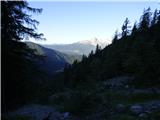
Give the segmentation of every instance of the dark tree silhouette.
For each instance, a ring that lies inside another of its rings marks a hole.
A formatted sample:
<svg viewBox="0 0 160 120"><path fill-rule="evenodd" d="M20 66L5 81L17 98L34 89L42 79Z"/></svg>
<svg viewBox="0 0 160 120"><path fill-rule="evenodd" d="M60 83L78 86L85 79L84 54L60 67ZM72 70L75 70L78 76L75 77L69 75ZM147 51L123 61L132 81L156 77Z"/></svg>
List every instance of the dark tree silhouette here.
<svg viewBox="0 0 160 120"><path fill-rule="evenodd" d="M31 37L37 39L45 39L41 37L44 35L42 34L38 34L36 31L36 26L40 23L30 17L32 16L28 13L34 13L38 14L42 12L42 9L31 8L26 1L1 1L1 19L2 17L1 23L2 39L1 37L2 47L2 112L6 111L10 108L14 108L18 105L25 102L30 99L26 96L29 94L29 90L31 90L31 88L27 88L29 83L30 82L25 80L30 79L31 74L29 73L34 70L36 69L32 66L31 58L35 57L34 51L28 48L25 43L21 42L21 40L25 39L29 39L29 37ZM31 94L33 93L35 92L31 92Z"/></svg>
<svg viewBox="0 0 160 120"><path fill-rule="evenodd" d="M149 26L150 28L151 20L151 16L152 14L150 10L151 10L150 7L146 10L144 10L143 14L140 20L140 29L141 31L145 31L148 30Z"/></svg>
<svg viewBox="0 0 160 120"><path fill-rule="evenodd" d="M131 35L135 36L138 31L137 24L136 22L135 22L131 31Z"/></svg>
<svg viewBox="0 0 160 120"><path fill-rule="evenodd" d="M2 32L4 33L1 40L4 40L3 38L4 37L7 35L7 39L5 39L6 40L13 40L17 41L21 40L25 38L28 39L28 37L32 37L38 39L42 39L43 34L39 34L35 31L36 29L36 25L37 25L40 23L36 20L31 18L31 15L25 13L28 12L37 13L37 14L42 12L42 9L38 9L29 7L27 2L25 1L2 1ZM9 33L11 34L8 34Z"/></svg>
<svg viewBox="0 0 160 120"><path fill-rule="evenodd" d="M127 36L129 32L130 31L127 29L131 27L127 25L129 25L129 21L127 17L126 20L125 20L123 25L122 28L122 37L126 37Z"/></svg>
<svg viewBox="0 0 160 120"><path fill-rule="evenodd" d="M101 48L97 43L95 52L96 54L99 53L101 50Z"/></svg>
<svg viewBox="0 0 160 120"><path fill-rule="evenodd" d="M158 13L157 8L154 12L153 17L153 21L152 19L151 26L152 26L157 23L158 20L157 19Z"/></svg>
<svg viewBox="0 0 160 120"><path fill-rule="evenodd" d="M114 39L113 37L112 43L115 43L118 39L118 31L117 29L114 35Z"/></svg>

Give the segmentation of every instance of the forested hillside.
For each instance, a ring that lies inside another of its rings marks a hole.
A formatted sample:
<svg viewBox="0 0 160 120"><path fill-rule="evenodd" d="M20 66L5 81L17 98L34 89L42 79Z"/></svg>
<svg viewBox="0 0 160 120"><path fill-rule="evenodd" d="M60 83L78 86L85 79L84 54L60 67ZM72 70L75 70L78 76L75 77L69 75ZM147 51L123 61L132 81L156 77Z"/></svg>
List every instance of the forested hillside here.
<svg viewBox="0 0 160 120"><path fill-rule="evenodd" d="M160 96L159 92L160 82L160 42L160 11L156 10L152 13L149 8L144 11L139 23L135 23L131 30L129 28L129 21L130 20L126 19L123 25L121 34L116 32L112 43L103 49L101 49L97 46L95 53L91 52L88 57L83 56L81 63L76 61L70 66L65 68L63 73L57 75L57 79L50 85L55 88L59 85L58 89L55 89L52 93L51 97L49 97L49 104L56 106L59 109L63 111L67 111L74 115L78 116L82 119L93 120L99 119L116 120L137 120L141 119L150 120L157 120L160 116L160 111L159 104ZM153 110L154 105L158 107Z"/></svg>
<svg viewBox="0 0 160 120"><path fill-rule="evenodd" d="M146 9L141 17L139 23L135 23L132 29L130 31L129 26L129 22L128 17L125 21L122 27L122 32L119 36L116 32L112 43L112 44L103 49L102 50L97 47L97 49L95 53L90 53L89 57L84 57L81 63L80 61L79 63L75 61L73 65L69 68L66 68L65 72L64 73L64 79L75 86L75 84L78 85L86 82L101 81L106 80L113 77L123 76L124 75L131 76L135 77L134 85L141 87L148 87L155 86L159 85L160 81L160 76L159 78L160 72L160 36L160 13L157 9L153 14L150 10L150 8Z"/></svg>

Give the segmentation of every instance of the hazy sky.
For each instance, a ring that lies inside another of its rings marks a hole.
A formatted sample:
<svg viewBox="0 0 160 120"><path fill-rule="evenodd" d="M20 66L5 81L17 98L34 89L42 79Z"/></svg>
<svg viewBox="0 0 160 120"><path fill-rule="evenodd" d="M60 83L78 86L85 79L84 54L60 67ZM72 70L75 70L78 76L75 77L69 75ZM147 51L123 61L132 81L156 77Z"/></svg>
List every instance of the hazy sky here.
<svg viewBox="0 0 160 120"><path fill-rule="evenodd" d="M44 43L48 44L55 43L70 43L77 42L77 41L90 39L94 37L101 38L112 38L117 28L121 32L121 27L126 17L128 17L132 25L136 20L138 21L143 12L144 8L148 8L149 6L153 10L156 8L160 7L160 3L159 5L158 2L65 2L43 1L33 1L28 3L32 7L39 8L43 8L43 10L42 14L38 15L34 15L33 18L37 19L40 23L38 27L38 32L44 33L45 36L43 36L47 39Z"/></svg>

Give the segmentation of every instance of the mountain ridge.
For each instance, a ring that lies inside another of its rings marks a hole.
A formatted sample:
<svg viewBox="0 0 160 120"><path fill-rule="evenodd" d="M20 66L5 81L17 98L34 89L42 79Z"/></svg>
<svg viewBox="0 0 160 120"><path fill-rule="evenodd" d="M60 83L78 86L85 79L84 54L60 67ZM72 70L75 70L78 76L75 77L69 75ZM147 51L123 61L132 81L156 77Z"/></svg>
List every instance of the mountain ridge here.
<svg viewBox="0 0 160 120"><path fill-rule="evenodd" d="M98 45L102 48L103 48L110 44L111 43L109 39L108 40L93 38L89 40L84 40L69 44L58 44L42 45L42 46L52 49L65 53L72 54L88 55L92 50L95 51L97 45Z"/></svg>
<svg viewBox="0 0 160 120"><path fill-rule="evenodd" d="M39 59L35 61L37 65L38 65L40 69L51 75L61 71L63 71L63 70L65 66L73 63L76 59L80 60L81 58L81 56L70 55L63 53L60 52L52 49L46 48L45 47L35 43L31 42L26 42L27 46L32 49L36 51L33 52L37 55L38 55L42 56L43 60L39 60Z"/></svg>

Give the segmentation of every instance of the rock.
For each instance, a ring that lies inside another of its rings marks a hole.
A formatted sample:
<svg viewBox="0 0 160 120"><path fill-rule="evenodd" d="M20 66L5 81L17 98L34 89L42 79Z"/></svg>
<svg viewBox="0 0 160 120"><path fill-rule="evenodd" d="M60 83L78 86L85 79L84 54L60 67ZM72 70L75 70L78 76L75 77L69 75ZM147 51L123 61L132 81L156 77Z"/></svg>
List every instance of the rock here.
<svg viewBox="0 0 160 120"><path fill-rule="evenodd" d="M141 113L141 115L140 113L138 117L143 120L143 119L146 120L148 117L149 116L145 113Z"/></svg>
<svg viewBox="0 0 160 120"><path fill-rule="evenodd" d="M116 108L116 111L120 113L124 112L125 110L125 106L122 104L118 104Z"/></svg>
<svg viewBox="0 0 160 120"><path fill-rule="evenodd" d="M134 114L139 114L143 112L143 110L142 106L138 105L134 105L130 107L130 111Z"/></svg>
<svg viewBox="0 0 160 120"><path fill-rule="evenodd" d="M58 111L54 108L50 106L42 105L38 105L35 104L31 105L27 105L21 108L19 108L19 109L8 114L9 117L13 117L17 115L24 116L30 116L30 117L34 119L32 120L62 120L59 118L66 116L64 117L68 116L68 113L63 114Z"/></svg>
<svg viewBox="0 0 160 120"><path fill-rule="evenodd" d="M129 87L129 85L125 85L125 88L128 89Z"/></svg>
<svg viewBox="0 0 160 120"><path fill-rule="evenodd" d="M143 107L145 111L149 111L150 113L154 111L160 110L160 102L158 101L149 101L151 102L147 102L143 104Z"/></svg>
<svg viewBox="0 0 160 120"><path fill-rule="evenodd" d="M65 119L69 117L69 112L65 112L63 115L64 120Z"/></svg>
<svg viewBox="0 0 160 120"><path fill-rule="evenodd" d="M68 119L70 116L69 112L65 112L61 115L60 120L68 120Z"/></svg>
<svg viewBox="0 0 160 120"><path fill-rule="evenodd" d="M158 106L151 106L151 111L153 111L158 110Z"/></svg>

